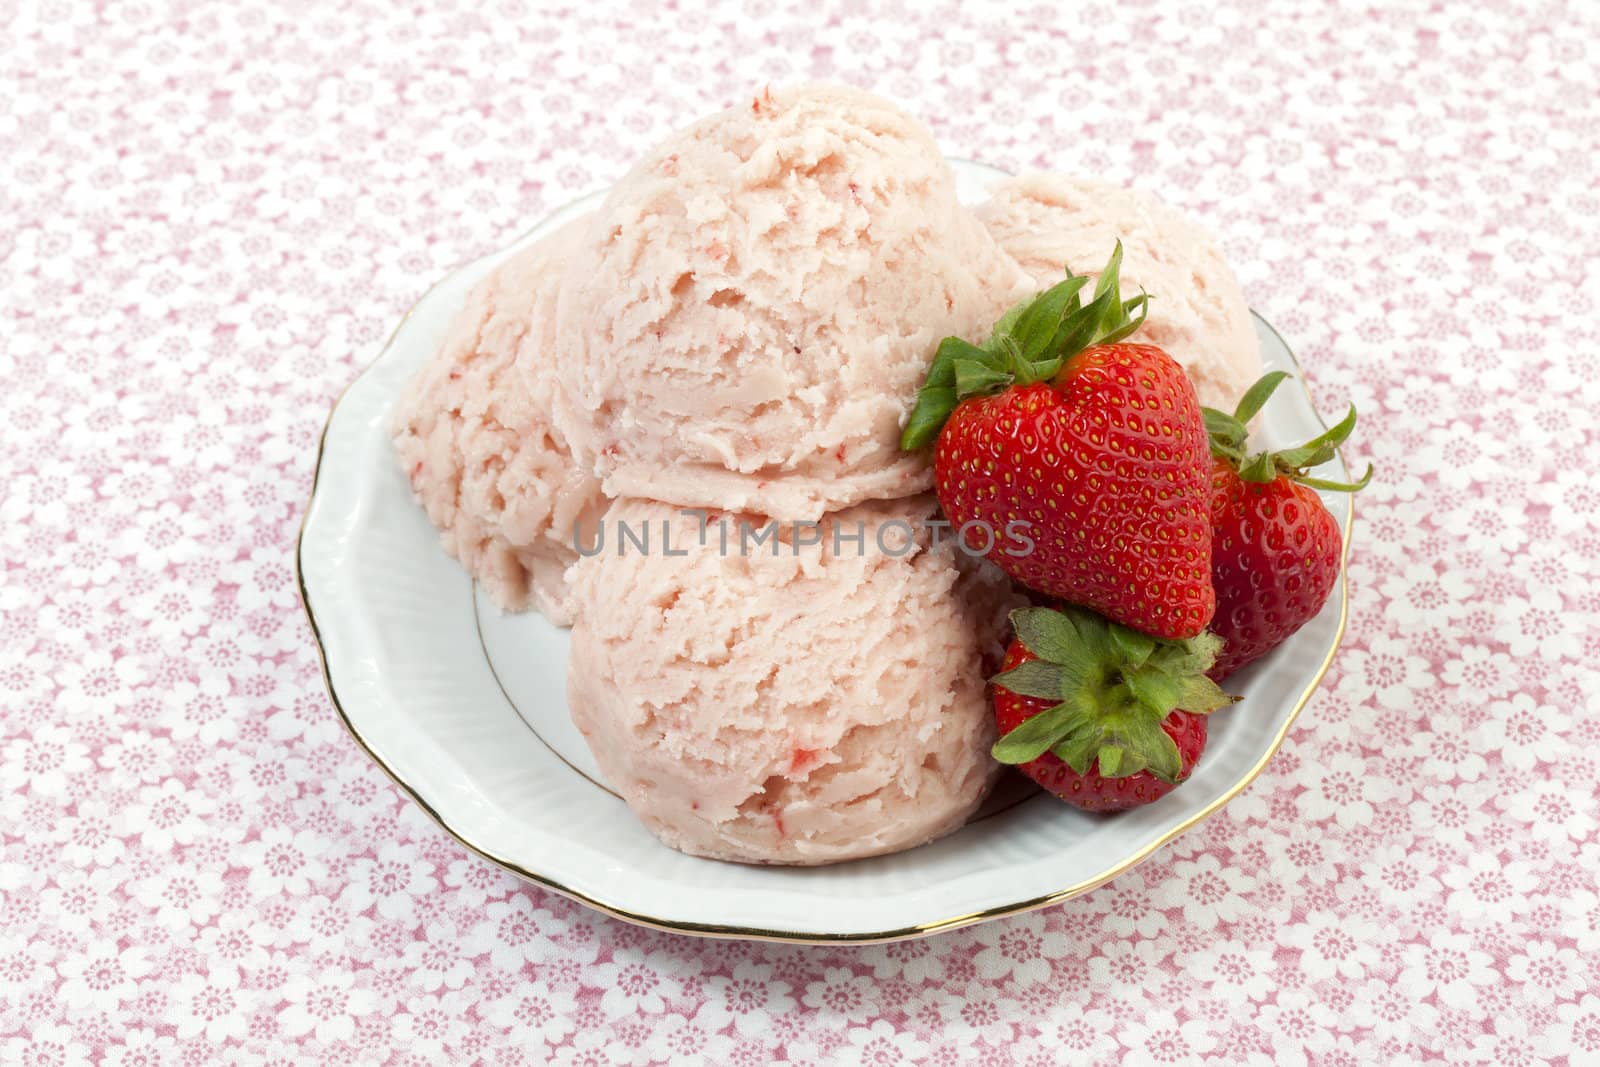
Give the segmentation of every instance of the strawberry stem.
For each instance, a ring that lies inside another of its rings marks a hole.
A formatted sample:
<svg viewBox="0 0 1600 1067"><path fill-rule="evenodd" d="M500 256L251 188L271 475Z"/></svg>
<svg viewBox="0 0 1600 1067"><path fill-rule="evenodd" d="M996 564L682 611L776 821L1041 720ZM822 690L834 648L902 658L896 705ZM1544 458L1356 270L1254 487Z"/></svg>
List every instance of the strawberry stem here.
<svg viewBox="0 0 1600 1067"><path fill-rule="evenodd" d="M953 336L941 341L902 435L900 448L910 451L933 443L951 413L962 400L998 393L1012 385L1052 380L1070 357L1092 345L1117 343L1134 333L1144 323L1150 298L1145 294L1123 301L1120 288L1121 244L1119 240L1085 305L1080 297L1089 280L1066 269L1066 278L1049 289L1012 307L996 322L989 338L980 346Z"/></svg>
<svg viewBox="0 0 1600 1067"><path fill-rule="evenodd" d="M1026 763L1050 750L1081 775L1097 762L1103 777L1123 777L1145 770L1164 781L1175 782L1182 768L1178 749L1160 725L1176 709L1202 715L1237 701L1205 676L1222 646L1221 639L1207 632L1184 641L1162 640L1131 630L1083 608L1020 608L1010 616L1019 642L1036 657L992 678L991 683L1018 695L1057 703L1018 725L995 743L992 755L1007 764Z"/></svg>
<svg viewBox="0 0 1600 1067"><path fill-rule="evenodd" d="M1248 422L1258 414L1281 383L1291 376L1286 372L1274 371L1263 376L1246 391L1232 414L1209 408L1202 408L1202 415L1208 434L1212 456L1229 462L1243 481L1266 484L1282 476L1313 488L1331 491L1356 492L1368 485L1374 473L1371 464L1357 482L1339 482L1309 476L1309 470L1331 461L1356 427L1357 411L1352 404L1345 417L1321 434L1300 445L1282 450L1248 454Z"/></svg>

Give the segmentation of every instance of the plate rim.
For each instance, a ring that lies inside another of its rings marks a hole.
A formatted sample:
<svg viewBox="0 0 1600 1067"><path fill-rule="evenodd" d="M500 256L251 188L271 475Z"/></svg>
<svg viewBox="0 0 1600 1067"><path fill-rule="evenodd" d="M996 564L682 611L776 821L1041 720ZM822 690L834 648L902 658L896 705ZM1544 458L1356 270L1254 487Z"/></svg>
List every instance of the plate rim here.
<svg viewBox="0 0 1600 1067"><path fill-rule="evenodd" d="M374 750L345 710L337 691L302 563L306 531L320 485L328 433L348 392L392 351L395 340L427 297L464 268L516 246L536 229L536 225L497 249L450 267L408 307L373 358L338 392L319 435L311 482L295 540L294 569L300 602L313 638L325 690L342 726L368 758L436 825L468 851L521 878L619 920L668 933L712 938L804 944L873 944L923 937L1054 905L1093 891L1138 865L1228 804L1256 780L1280 749L1300 715L1324 679L1343 642L1348 625L1350 602L1348 567L1355 512L1352 497L1343 522L1339 591L1340 611L1332 641L1322 661L1260 758L1235 784L1215 800L1128 857L1071 885L1045 894L947 918L887 930L830 934L667 919L621 907L559 882L475 843L454 827ZM1295 379L1319 425L1328 426L1316 406L1297 356L1279 331L1254 308L1250 315L1279 339L1297 372ZM1335 452L1348 477L1349 468L1341 450Z"/></svg>

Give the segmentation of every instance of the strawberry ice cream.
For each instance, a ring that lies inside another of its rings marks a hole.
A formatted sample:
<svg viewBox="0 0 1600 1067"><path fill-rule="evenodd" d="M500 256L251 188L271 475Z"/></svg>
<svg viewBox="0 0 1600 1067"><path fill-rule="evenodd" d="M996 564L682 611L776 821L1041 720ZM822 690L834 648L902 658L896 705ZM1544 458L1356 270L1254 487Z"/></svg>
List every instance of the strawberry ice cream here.
<svg viewBox="0 0 1600 1067"><path fill-rule="evenodd" d="M994 734L984 681L1005 637L1006 612L1019 603L998 570L955 552L951 540L932 548L925 528L913 540L895 520L918 525L935 513L930 496L897 501L863 505L823 519L821 546L786 525L775 556L768 543L740 556L734 521L730 552L722 555L715 518L701 548L698 521L674 506L637 500L618 501L605 520L609 530L600 554L580 560L571 573L576 614L568 676L569 707L607 781L665 844L696 855L751 862L818 865L911 847L959 828L978 807L997 770L987 751ZM622 522L655 538L650 553L619 552L614 533ZM866 551L831 538L835 520L846 539L864 524ZM874 532L882 526L890 550L908 550L896 558L877 549ZM663 522L670 531L671 557L660 539Z"/></svg>
<svg viewBox="0 0 1600 1067"><path fill-rule="evenodd" d="M1157 344L1187 369L1202 403L1227 410L1262 373L1261 349L1244 295L1216 240L1196 223L1154 197L1111 184L1041 172L1002 183L975 212L999 243L1032 277L1040 290L1061 280L1065 266L1080 274L1098 275L1117 239L1123 241L1122 288L1125 296L1135 295L1141 287L1151 295L1147 320L1134 340Z"/></svg>
<svg viewBox="0 0 1600 1067"><path fill-rule="evenodd" d="M1031 290L1031 283L957 199L952 173L925 127L882 99L835 85L769 92L681 131L646 156L611 192L588 231L559 304L557 425L612 494L806 520L865 499L907 496L931 485L926 457L898 450L899 431L939 339L950 334L980 339L1003 309Z"/></svg>
<svg viewBox="0 0 1600 1067"><path fill-rule="evenodd" d="M472 292L436 355L419 372L397 404L392 430L399 458L417 497L441 533L443 543L504 610L535 606L557 624L566 625L564 569L577 557L570 544L575 519L590 524L605 504L597 480L573 463L563 438L551 425L549 413L555 302L564 272L583 226L580 220L508 260Z"/></svg>

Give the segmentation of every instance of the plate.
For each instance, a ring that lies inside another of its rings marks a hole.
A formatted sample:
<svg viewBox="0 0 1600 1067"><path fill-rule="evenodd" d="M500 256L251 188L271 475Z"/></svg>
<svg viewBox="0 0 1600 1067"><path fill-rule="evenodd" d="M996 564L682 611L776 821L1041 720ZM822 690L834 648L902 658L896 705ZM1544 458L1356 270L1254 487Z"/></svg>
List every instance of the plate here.
<svg viewBox="0 0 1600 1067"><path fill-rule="evenodd" d="M416 803L464 846L510 871L623 920L683 933L805 942L865 942L913 937L1065 901L1107 882L1221 808L1262 772L1328 668L1346 625L1349 589L1344 578L1322 612L1277 650L1234 677L1244 700L1212 719L1206 757L1186 785L1153 805L1112 817L1088 815L1014 782L959 832L904 853L820 868L752 867L690 857L660 845L607 788L571 721L564 697L568 634L538 616L499 613L443 548L394 460L387 429L390 407L413 372L434 352L470 288L504 259L599 202L598 193L559 211L509 247L452 271L410 309L380 355L337 401L321 439L314 481L296 549L299 583L333 705L356 741ZM1263 412L1263 436L1274 446L1304 440L1325 428L1303 389L1283 388ZM977 164L955 162L962 199L976 203L1004 173ZM1298 371L1285 341L1257 316L1267 367ZM1349 494L1327 494L1349 553L1352 511ZM1317 473L1347 480L1341 458Z"/></svg>

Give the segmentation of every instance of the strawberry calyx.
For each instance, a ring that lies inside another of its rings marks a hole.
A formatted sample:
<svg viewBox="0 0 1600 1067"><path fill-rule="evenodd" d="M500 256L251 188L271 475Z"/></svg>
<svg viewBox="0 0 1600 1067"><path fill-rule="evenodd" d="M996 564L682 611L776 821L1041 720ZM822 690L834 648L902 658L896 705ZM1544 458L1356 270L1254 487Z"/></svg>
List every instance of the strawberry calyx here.
<svg viewBox="0 0 1600 1067"><path fill-rule="evenodd" d="M1021 765L1051 751L1081 775L1097 763L1100 776L1119 779L1145 770L1165 782L1178 782L1182 764L1179 748L1161 725L1175 709L1202 715L1237 701L1206 676L1223 644L1220 638L1208 632L1180 641L1152 638L1084 609L1069 606L1058 609L1034 607L1019 609L1010 614L1017 638L1034 657L992 678L991 683L1018 695L1057 703L1016 726L995 743L991 752L998 762Z"/></svg>
<svg viewBox="0 0 1600 1067"><path fill-rule="evenodd" d="M1365 487L1374 475L1371 464L1357 482L1339 482L1310 476L1309 470L1333 459L1356 425L1357 415L1353 403L1344 419L1320 435L1296 447L1274 451L1248 452L1248 422L1258 413L1281 383L1290 376L1286 371L1273 371L1263 376L1246 391L1232 414L1207 407L1201 409L1213 456L1229 463L1245 482L1270 483L1281 476L1316 489L1354 493Z"/></svg>
<svg viewBox="0 0 1600 1067"><path fill-rule="evenodd" d="M1135 332L1146 318L1149 298L1145 293L1125 301L1121 297L1119 275L1123 248L1119 240L1086 305L1080 295L1090 279L1066 269L1066 279L1047 290L1011 307L995 324L989 337L980 346L954 336L942 339L901 438L901 450L914 450L933 443L952 411L964 399L997 393L1014 384L1024 385L1053 378L1071 356L1093 345L1116 343Z"/></svg>

